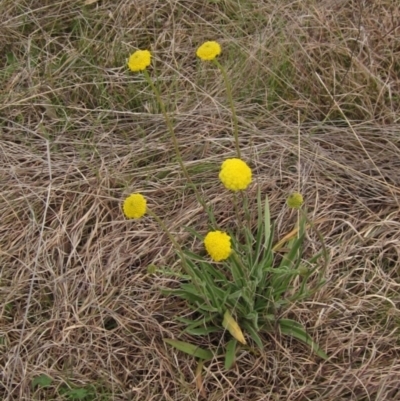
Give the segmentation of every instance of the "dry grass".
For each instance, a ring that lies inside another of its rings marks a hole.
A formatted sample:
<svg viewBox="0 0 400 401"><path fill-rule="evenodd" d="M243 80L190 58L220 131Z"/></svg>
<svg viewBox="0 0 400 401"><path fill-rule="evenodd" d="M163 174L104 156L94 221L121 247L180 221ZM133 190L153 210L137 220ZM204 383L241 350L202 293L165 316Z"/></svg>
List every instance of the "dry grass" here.
<svg viewBox="0 0 400 401"><path fill-rule="evenodd" d="M176 129L185 162L195 182L201 183L205 198L213 202L220 224L229 223L229 196L221 191L215 175L221 159L234 154L230 115L219 71L194 59L194 48L204 40L217 39L224 46L221 59L231 78L238 111L242 152L251 163L259 184L269 196L279 237L292 227L293 220L282 206L285 195L300 185L312 217L326 219L320 227L331 256L326 286L310 300L292 306L287 314L301 321L331 358L323 363L295 340L265 336L265 351L259 355L244 352L233 370L225 372L220 358L205 366L204 387L208 400L363 401L399 400L400 358L399 326L400 322L400 223L399 214L400 172L399 102L400 80L400 5L390 0L363 1L175 0L100 1L88 7L77 1L3 0L0 19L1 74L0 195L0 309L0 398L10 401L61 399L57 390L67 382L79 387L94 386L96 395L89 400L201 400L195 384L196 362L164 345L162 337L177 338L182 330L173 317L186 312L185 305L166 298L158 290L168 279L146 274L147 265L177 264L171 244L150 216L138 222L126 221L121 214L121 198L138 189L148 197L151 206L188 247L182 226L189 225L204 232L208 222L193 195L186 187L158 106L143 79L126 71L125 60L135 48L150 48L156 56L151 75L159 74L158 84L170 111L174 112ZM48 390L31 389L32 378L45 373L55 380ZM299 130L301 142L301 164L297 162ZM309 248L318 247L318 242L309 237Z"/></svg>

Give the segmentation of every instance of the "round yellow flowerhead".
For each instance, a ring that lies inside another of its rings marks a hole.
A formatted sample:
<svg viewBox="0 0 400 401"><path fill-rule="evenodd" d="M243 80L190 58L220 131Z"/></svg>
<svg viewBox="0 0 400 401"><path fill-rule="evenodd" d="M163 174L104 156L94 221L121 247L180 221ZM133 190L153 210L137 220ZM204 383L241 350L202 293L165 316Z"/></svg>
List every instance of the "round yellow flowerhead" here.
<svg viewBox="0 0 400 401"><path fill-rule="evenodd" d="M144 196L138 193L134 193L129 196L124 200L123 205L123 211L126 217L130 219L136 219L142 217L146 213L147 207L147 202Z"/></svg>
<svg viewBox="0 0 400 401"><path fill-rule="evenodd" d="M220 179L226 188L233 191L237 191L246 189L252 180L252 172L249 166L245 162L240 159L235 158L225 160L222 164L221 169L219 176Z"/></svg>
<svg viewBox="0 0 400 401"><path fill-rule="evenodd" d="M288 207L291 208L298 209L302 206L303 202L304 202L303 197L300 193L296 192L290 194L286 202Z"/></svg>
<svg viewBox="0 0 400 401"><path fill-rule="evenodd" d="M219 231L211 231L205 236L204 243L206 250L212 259L217 262L227 259L230 255L232 251L231 246L231 238L227 233Z"/></svg>
<svg viewBox="0 0 400 401"><path fill-rule="evenodd" d="M150 51L146 50L138 50L131 54L128 61L128 66L131 71L136 72L144 70L150 65L151 61L151 55Z"/></svg>
<svg viewBox="0 0 400 401"><path fill-rule="evenodd" d="M196 54L201 60L208 61L214 60L216 56L218 56L221 52L221 48L218 42L214 41L208 41L204 43L197 49Z"/></svg>

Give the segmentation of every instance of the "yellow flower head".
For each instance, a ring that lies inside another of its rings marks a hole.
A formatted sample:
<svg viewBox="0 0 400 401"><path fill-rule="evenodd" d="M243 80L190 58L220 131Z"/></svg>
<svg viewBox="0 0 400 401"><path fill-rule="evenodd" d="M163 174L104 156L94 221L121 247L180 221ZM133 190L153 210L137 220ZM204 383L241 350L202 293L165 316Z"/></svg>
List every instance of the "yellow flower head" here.
<svg viewBox="0 0 400 401"><path fill-rule="evenodd" d="M303 202L304 202L303 197L300 193L296 192L290 194L286 202L288 207L291 208L298 209L302 206Z"/></svg>
<svg viewBox="0 0 400 401"><path fill-rule="evenodd" d="M130 219L136 219L142 217L146 213L147 207L147 202L144 196L138 193L134 193L129 196L124 200L123 205L123 211L126 217Z"/></svg>
<svg viewBox="0 0 400 401"><path fill-rule="evenodd" d="M204 243L206 250L212 259L217 262L227 259L230 255L232 251L231 246L231 238L227 233L219 231L211 231L205 236Z"/></svg>
<svg viewBox="0 0 400 401"><path fill-rule="evenodd" d="M221 48L218 42L214 41L208 41L204 43L197 49L196 55L202 60L206 61L210 61L212 60L221 53Z"/></svg>
<svg viewBox="0 0 400 401"><path fill-rule="evenodd" d="M225 160L222 164L221 169L219 176L220 179L226 188L233 191L237 191L246 189L252 180L252 172L249 166L245 162L240 159L235 158Z"/></svg>
<svg viewBox="0 0 400 401"><path fill-rule="evenodd" d="M135 72L144 70L150 65L151 61L151 55L150 51L146 50L138 50L131 54L128 61L128 66L131 71Z"/></svg>

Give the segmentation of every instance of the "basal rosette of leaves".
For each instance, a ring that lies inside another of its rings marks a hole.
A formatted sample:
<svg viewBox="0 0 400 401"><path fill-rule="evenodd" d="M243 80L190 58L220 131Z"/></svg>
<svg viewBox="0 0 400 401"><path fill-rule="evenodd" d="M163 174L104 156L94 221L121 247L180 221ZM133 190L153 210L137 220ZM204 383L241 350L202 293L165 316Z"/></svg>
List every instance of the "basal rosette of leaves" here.
<svg viewBox="0 0 400 401"><path fill-rule="evenodd" d="M306 229L306 218L301 219L299 226L292 238L287 242L284 255L278 254L273 250L273 231L270 219L268 199L263 202L259 191L257 198L258 215L256 230L251 230L247 224L241 225L242 231L235 235L231 232L232 254L227 260L217 264L212 262L209 257L199 255L189 251L183 251L188 271L180 275L181 284L179 288L165 291L187 301L194 313L195 319L177 318L186 325L185 333L196 336L204 336L215 335L218 340L224 333L229 332L232 337L227 343L225 349L225 366L228 370L234 362L238 349L250 340L262 349L264 345L263 335L269 332L275 332L277 326L283 335L289 335L308 345L319 357L326 359L327 355L312 339L303 326L293 320L281 317L285 307L310 295L321 287L323 282L321 277L315 279L316 270L321 264L322 252L307 260L302 257L301 251ZM172 340L165 340L171 345L201 359L210 359L215 356L215 351L196 347L196 354L191 353L193 344ZM297 276L302 282L293 292L293 281ZM201 241L203 237L193 230L188 230ZM311 285L307 280L314 275ZM309 267L304 275L304 265ZM245 238L239 242L237 238Z"/></svg>

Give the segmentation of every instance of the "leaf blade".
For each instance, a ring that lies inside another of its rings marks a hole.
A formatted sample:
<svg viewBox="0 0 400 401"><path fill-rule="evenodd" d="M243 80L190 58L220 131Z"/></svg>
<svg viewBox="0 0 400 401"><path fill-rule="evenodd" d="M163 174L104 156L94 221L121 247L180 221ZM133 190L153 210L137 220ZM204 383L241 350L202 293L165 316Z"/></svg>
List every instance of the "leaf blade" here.
<svg viewBox="0 0 400 401"><path fill-rule="evenodd" d="M235 361L236 357L236 352L237 340L233 338L227 343L226 347L225 362L224 366L226 370L229 370L233 365Z"/></svg>
<svg viewBox="0 0 400 401"><path fill-rule="evenodd" d="M41 374L40 376L35 377L32 381L32 388L34 388L37 386L39 386L41 388L46 388L50 386L52 384L53 380L53 379L45 374Z"/></svg>
<svg viewBox="0 0 400 401"><path fill-rule="evenodd" d="M228 309L224 314L223 322L222 323L223 327L227 329L233 337L241 343L246 345L246 341L245 339L242 331L240 327L236 321L232 316L229 311Z"/></svg>
<svg viewBox="0 0 400 401"><path fill-rule="evenodd" d="M164 342L183 352L195 357L197 357L204 360L209 360L213 358L213 353L209 350L204 349L193 344L187 342L171 339L164 339Z"/></svg>
<svg viewBox="0 0 400 401"><path fill-rule="evenodd" d="M297 339L310 347L313 352L314 352L323 359L326 360L328 359L328 355L320 348L318 344L314 342L309 334L307 333L302 325L290 319L280 319L278 323L282 334L291 336Z"/></svg>

